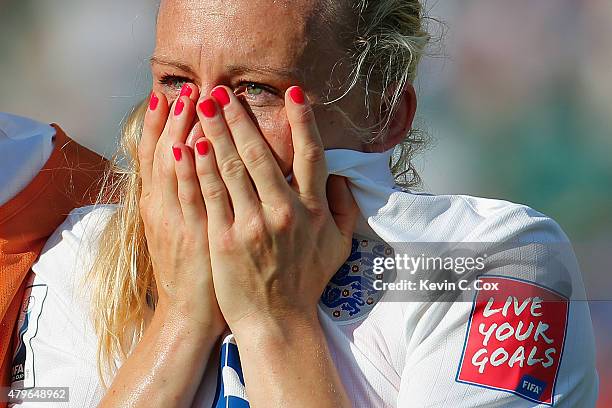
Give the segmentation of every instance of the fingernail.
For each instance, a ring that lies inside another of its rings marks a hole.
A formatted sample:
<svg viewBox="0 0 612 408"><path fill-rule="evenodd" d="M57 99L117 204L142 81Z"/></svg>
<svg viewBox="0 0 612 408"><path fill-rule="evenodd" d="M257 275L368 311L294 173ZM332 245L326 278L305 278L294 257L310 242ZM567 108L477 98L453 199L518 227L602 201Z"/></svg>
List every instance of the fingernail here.
<svg viewBox="0 0 612 408"><path fill-rule="evenodd" d="M290 89L289 94L291 98L294 103L300 105L304 103L305 102L305 98L304 94L302 90L299 86L295 86Z"/></svg>
<svg viewBox="0 0 612 408"><path fill-rule="evenodd" d="M184 84L181 89L180 94L180 96L187 96L187 97L191 96L192 92L192 88L187 84Z"/></svg>
<svg viewBox="0 0 612 408"><path fill-rule="evenodd" d="M211 99L206 99L199 104L200 109L204 115L205 117L210 118L214 117L216 113L216 107L215 102Z"/></svg>
<svg viewBox="0 0 612 408"><path fill-rule="evenodd" d="M152 112L153 111L156 109L158 105L159 99L154 92L152 92L150 98L149 108Z"/></svg>
<svg viewBox="0 0 612 408"><path fill-rule="evenodd" d="M203 140L196 143L196 149L199 155L204 156L209 152L209 143L207 140Z"/></svg>
<svg viewBox="0 0 612 408"><path fill-rule="evenodd" d="M184 104L183 100L179 98L176 103L174 111L174 115L177 116L181 114L184 108Z"/></svg>
<svg viewBox="0 0 612 408"><path fill-rule="evenodd" d="M225 106L230 103L230 98L228 93L225 88L221 87L216 87L211 93L211 95L221 106Z"/></svg>
<svg viewBox="0 0 612 408"><path fill-rule="evenodd" d="M173 147L173 153L176 161L180 161L182 157L182 150L178 147Z"/></svg>

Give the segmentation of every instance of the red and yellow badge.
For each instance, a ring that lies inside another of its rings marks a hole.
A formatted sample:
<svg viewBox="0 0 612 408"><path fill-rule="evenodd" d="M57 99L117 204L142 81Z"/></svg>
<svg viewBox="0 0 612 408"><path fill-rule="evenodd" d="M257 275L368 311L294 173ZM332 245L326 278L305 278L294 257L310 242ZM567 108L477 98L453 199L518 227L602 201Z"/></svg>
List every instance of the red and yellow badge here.
<svg viewBox="0 0 612 408"><path fill-rule="evenodd" d="M465 344L457 375L456 381L488 388L510 392L532 401L552 405L555 385L563 350L569 309L569 301L565 296L538 284L515 278L498 276L481 276L480 280L498 285L484 285L492 287L497 286L498 290L479 290L475 297L466 336Z"/></svg>

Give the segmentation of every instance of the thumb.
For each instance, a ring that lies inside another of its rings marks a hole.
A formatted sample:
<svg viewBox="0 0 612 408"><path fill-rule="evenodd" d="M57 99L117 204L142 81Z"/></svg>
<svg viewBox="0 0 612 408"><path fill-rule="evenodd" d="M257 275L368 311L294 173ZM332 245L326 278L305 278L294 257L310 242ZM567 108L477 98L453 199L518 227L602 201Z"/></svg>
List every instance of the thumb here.
<svg viewBox="0 0 612 408"><path fill-rule="evenodd" d="M348 186L348 180L344 177L334 175L330 175L327 181L327 197L330 211L335 222L342 235L346 238L350 240L352 237L358 215L359 215L359 208Z"/></svg>

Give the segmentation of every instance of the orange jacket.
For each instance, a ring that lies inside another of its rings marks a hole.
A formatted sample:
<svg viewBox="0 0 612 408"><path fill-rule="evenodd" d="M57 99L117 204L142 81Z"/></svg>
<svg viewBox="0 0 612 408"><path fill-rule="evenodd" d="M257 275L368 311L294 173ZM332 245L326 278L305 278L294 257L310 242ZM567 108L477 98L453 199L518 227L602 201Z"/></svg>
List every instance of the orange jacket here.
<svg viewBox="0 0 612 408"><path fill-rule="evenodd" d="M57 125L51 124L56 130L54 149L44 167L22 191L0 207L0 386L9 386L10 378L9 368L12 356L11 347L14 327L23 295L23 281L42 249L47 239L62 222L72 209L93 203L97 196L104 171L108 163L104 158L72 141ZM4 408L7 404L0 402L0 408Z"/></svg>

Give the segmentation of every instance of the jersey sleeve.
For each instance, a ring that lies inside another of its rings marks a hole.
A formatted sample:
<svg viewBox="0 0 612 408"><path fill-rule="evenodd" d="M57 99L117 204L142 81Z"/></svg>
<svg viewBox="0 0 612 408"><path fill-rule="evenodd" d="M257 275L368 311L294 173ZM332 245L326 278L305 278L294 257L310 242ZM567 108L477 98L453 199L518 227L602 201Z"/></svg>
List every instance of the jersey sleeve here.
<svg viewBox="0 0 612 408"><path fill-rule="evenodd" d="M440 407L594 407L597 399L598 381L595 365L593 330L581 276L569 241L558 225L552 220L528 208L517 206L480 226L480 237L488 240L487 230L505 229L506 238L502 241L496 236L497 244L480 243L489 256L483 270L468 279L471 291L465 300L421 303L406 319L405 323L408 348L402 374L397 406Z"/></svg>
<svg viewBox="0 0 612 408"><path fill-rule="evenodd" d="M0 111L0 149L3 153L3 159L0 163L0 205L6 203L28 185L40 171L52 153L53 147L53 138L56 130L50 125L38 122L31 119L6 113Z"/></svg>
<svg viewBox="0 0 612 408"><path fill-rule="evenodd" d="M95 407L104 394L98 375L96 361L97 339L91 323L89 298L83 280L95 252L96 237L103 228L105 221L112 212L112 208L91 206L77 209L71 212L62 225L52 234L32 269L21 308L15 334L12 368L12 388L35 391L53 387L59 387L52 403L39 400L41 393L34 399L25 399L11 406L24 408L45 407Z"/></svg>

